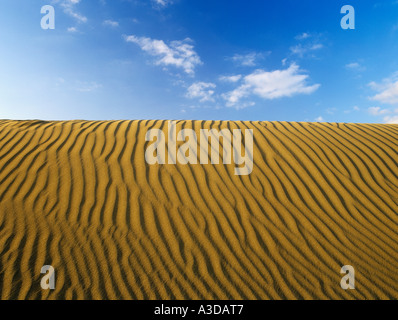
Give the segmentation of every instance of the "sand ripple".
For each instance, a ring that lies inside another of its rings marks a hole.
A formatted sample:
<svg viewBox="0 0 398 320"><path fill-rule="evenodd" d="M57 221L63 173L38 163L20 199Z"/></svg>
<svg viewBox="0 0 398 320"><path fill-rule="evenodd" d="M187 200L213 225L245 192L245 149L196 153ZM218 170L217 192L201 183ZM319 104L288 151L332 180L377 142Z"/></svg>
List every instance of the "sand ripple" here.
<svg viewBox="0 0 398 320"><path fill-rule="evenodd" d="M167 121L78 121L56 122L34 121L0 121L0 299L347 299L398 298L398 125L276 122L178 121L177 128L210 129L254 129L254 169L249 176L235 176L233 165L147 165L144 156L146 146L145 135L148 129L159 128L166 130ZM356 290L343 291L340 287L340 268L348 263L356 269ZM41 290L41 266L51 264L56 270L56 290Z"/></svg>

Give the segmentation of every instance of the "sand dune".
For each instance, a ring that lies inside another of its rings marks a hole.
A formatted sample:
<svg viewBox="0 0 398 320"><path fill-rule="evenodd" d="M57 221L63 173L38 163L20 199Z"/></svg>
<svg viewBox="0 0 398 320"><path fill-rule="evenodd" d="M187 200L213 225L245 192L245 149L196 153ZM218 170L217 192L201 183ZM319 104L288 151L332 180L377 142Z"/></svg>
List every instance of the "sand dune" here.
<svg viewBox="0 0 398 320"><path fill-rule="evenodd" d="M398 299L398 125L317 123L199 121L177 121L178 128L193 128L197 133L201 128L254 129L254 166L251 174L244 176L234 175L234 165L210 165L147 165L144 155L146 146L145 135L148 129L165 128L167 121L77 121L57 122L0 120L0 299L357 299ZM55 290L43 290L40 286L42 265L52 265L57 273ZM340 286L342 265L352 265L355 269L356 289L344 291Z"/></svg>

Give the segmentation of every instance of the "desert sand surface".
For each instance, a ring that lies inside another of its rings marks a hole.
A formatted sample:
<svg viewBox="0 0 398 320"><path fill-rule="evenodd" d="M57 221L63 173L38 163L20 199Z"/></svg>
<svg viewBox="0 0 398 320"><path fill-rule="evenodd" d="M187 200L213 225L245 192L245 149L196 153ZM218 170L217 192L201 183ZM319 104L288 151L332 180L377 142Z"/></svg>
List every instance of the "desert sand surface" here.
<svg viewBox="0 0 398 320"><path fill-rule="evenodd" d="M147 145L145 134L149 129L158 128L166 130L167 121L20 121L2 120L0 124L0 299L398 299L398 125L284 122L177 121L177 128L210 129L252 129L254 134L254 165L251 175L234 175L234 165L225 164L147 164L144 155ZM355 268L355 290L342 290L340 268L349 264ZM40 272L43 265L52 265L55 270L55 290L43 290L39 284L43 276Z"/></svg>

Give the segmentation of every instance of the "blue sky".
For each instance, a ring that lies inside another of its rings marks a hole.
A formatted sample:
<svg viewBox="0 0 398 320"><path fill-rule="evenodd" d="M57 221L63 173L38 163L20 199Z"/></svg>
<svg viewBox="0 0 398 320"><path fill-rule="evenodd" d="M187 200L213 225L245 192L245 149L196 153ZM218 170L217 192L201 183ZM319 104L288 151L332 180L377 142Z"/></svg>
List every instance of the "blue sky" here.
<svg viewBox="0 0 398 320"><path fill-rule="evenodd" d="M398 123L398 0L375 1L247 0L5 0L0 2L0 119L44 119L48 120L87 119L190 119L353 122L378 123ZM43 16L40 11L43 5L52 5L55 10L55 30L43 30L40 23ZM355 30L344 30L339 23L344 15L339 12L345 4L355 8Z"/></svg>

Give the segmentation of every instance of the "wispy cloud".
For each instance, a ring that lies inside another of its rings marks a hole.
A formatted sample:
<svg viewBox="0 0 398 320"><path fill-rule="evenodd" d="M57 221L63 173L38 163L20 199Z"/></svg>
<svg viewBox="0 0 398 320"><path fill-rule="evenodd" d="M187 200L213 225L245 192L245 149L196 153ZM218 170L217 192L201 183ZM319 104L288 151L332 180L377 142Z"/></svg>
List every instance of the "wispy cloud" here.
<svg viewBox="0 0 398 320"><path fill-rule="evenodd" d="M70 80L66 79L62 77L58 77L55 81L55 86L58 87L62 87L68 90L72 90L80 92L92 92L97 90L103 87L102 84L99 83L95 81Z"/></svg>
<svg viewBox="0 0 398 320"><path fill-rule="evenodd" d="M387 116L383 118L385 119L383 119L386 124L398 124L398 115L393 115L391 116Z"/></svg>
<svg viewBox="0 0 398 320"><path fill-rule="evenodd" d="M326 109L326 113L332 115L337 111L337 108L333 108L335 107Z"/></svg>
<svg viewBox="0 0 398 320"><path fill-rule="evenodd" d="M365 67L358 62L352 62L347 64L346 63L345 68L348 70L356 71L360 72L361 71L365 71L366 69Z"/></svg>
<svg viewBox="0 0 398 320"><path fill-rule="evenodd" d="M120 24L116 21L110 20L105 20L103 23L104 26L108 26L114 28L118 27L119 25Z"/></svg>
<svg viewBox="0 0 398 320"><path fill-rule="evenodd" d="M215 102L214 101L213 94L214 96L214 91L213 89L217 86L213 83L197 82L193 84L188 88L186 96L191 99L195 98L199 98L200 102L211 101Z"/></svg>
<svg viewBox="0 0 398 320"><path fill-rule="evenodd" d="M255 102L251 101L244 101L242 102L242 101L238 103L240 104L236 104L235 103L234 108L238 110L243 109L254 106L255 104Z"/></svg>
<svg viewBox="0 0 398 320"><path fill-rule="evenodd" d="M360 108L357 106L352 107L351 109L349 109L342 111L346 114L348 114L355 111L360 111Z"/></svg>
<svg viewBox="0 0 398 320"><path fill-rule="evenodd" d="M307 45L300 44L293 46L290 49L291 53L300 57L304 57L307 54L321 49L324 47L323 44L317 43L315 44L305 44Z"/></svg>
<svg viewBox="0 0 398 320"><path fill-rule="evenodd" d="M326 120L321 116L318 117L314 119L316 120L314 121L319 122L323 122Z"/></svg>
<svg viewBox="0 0 398 320"><path fill-rule="evenodd" d="M383 109L380 107L370 107L367 112L373 116L384 116L383 119L384 123L389 124L398 124L398 109L393 110L391 109Z"/></svg>
<svg viewBox="0 0 398 320"><path fill-rule="evenodd" d="M390 113L390 110L386 109L383 109L379 107L370 107L369 109L368 107L368 112L373 116L377 116L386 114Z"/></svg>
<svg viewBox="0 0 398 320"><path fill-rule="evenodd" d="M299 94L310 94L316 91L320 86L320 84L311 85L307 85L307 80L309 76L307 74L303 74L298 65L292 64L290 67L284 70L277 70L269 72L262 70L258 70L244 77L241 85L234 90L223 95L223 97L227 102L227 106L236 107L242 98L248 97L252 95L255 95L261 98L270 100L285 97L290 97Z"/></svg>
<svg viewBox="0 0 398 320"><path fill-rule="evenodd" d="M219 79L221 81L234 83L239 81L242 77L242 75L234 75L230 76L220 76Z"/></svg>
<svg viewBox="0 0 398 320"><path fill-rule="evenodd" d="M260 53L258 52L250 52L252 53L244 54L235 54L234 56L227 58L231 60L237 64L243 66L256 66L258 61L259 60L264 58L265 56L270 54L271 52Z"/></svg>
<svg viewBox="0 0 398 320"><path fill-rule="evenodd" d="M96 82L91 82L77 81L76 84L75 89L80 92L91 92L96 90L102 87L102 85Z"/></svg>
<svg viewBox="0 0 398 320"><path fill-rule="evenodd" d="M321 39L321 35L319 34L305 32L301 34L300 34L295 37L295 39L299 43L295 45L290 47L290 52L294 55L299 57L300 58L307 56L311 57L315 57L315 56L314 52L320 50L324 48L324 44L322 44Z"/></svg>
<svg viewBox="0 0 398 320"><path fill-rule="evenodd" d="M394 110L391 110L390 115L386 115L383 119L386 124L398 124L398 108Z"/></svg>
<svg viewBox="0 0 398 320"><path fill-rule="evenodd" d="M379 101L379 102L393 105L398 104L398 71L391 76L391 77L383 79L381 83L372 82L368 85L374 90L379 92L370 98L372 100Z"/></svg>
<svg viewBox="0 0 398 320"><path fill-rule="evenodd" d="M173 41L167 44L162 40L158 40L145 37L138 37L134 35L125 36L125 41L137 44L141 49L150 55L157 58L154 64L166 66L172 66L183 69L185 73L192 75L194 74L194 70L196 66L202 64L200 58L194 49L194 46L190 43L193 41L188 38L182 41Z"/></svg>
<svg viewBox="0 0 398 320"><path fill-rule="evenodd" d="M306 32L302 33L296 36L295 39L298 40L303 40L307 39L311 37L311 34Z"/></svg>
<svg viewBox="0 0 398 320"><path fill-rule="evenodd" d="M152 0L152 3L155 8L164 8L174 3L173 2L172 0Z"/></svg>
<svg viewBox="0 0 398 320"><path fill-rule="evenodd" d="M58 3L62 7L64 12L78 21L78 22L83 23L87 22L87 17L77 12L75 8L81 1L82 0L53 0L53 3Z"/></svg>

